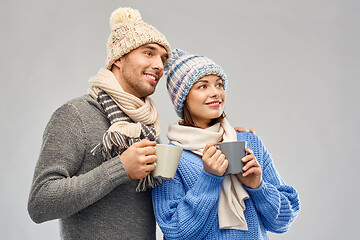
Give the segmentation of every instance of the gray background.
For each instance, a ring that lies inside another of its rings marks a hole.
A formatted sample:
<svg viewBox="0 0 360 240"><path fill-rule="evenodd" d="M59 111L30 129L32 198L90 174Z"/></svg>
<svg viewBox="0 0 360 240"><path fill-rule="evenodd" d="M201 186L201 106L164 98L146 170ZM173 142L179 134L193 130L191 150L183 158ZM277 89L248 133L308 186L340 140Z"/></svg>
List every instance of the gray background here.
<svg viewBox="0 0 360 240"><path fill-rule="evenodd" d="M359 1L335 0L320 0L284 1L277 0L237 1L202 0L182 1L110 1L0 0L1 52L0 58L1 74L1 130L0 229L1 239L59 239L58 222L52 221L38 225L32 222L27 213L26 206L34 168L39 152L43 130L53 111L67 100L86 93L89 78L104 66L106 55L106 43L109 33L109 16L118 6L129 6L139 9L144 20L152 24L165 34L173 47L208 56L224 67L230 78L226 111L232 125L254 128L265 143L272 155L277 169L288 184L295 186L301 197L301 213L288 232L282 235L270 234L271 239L355 239L358 234L358 221L359 186L356 174L359 167L358 147L359 125L359 49L360 35L359 26L360 16L358 12L360 5ZM162 140L166 141L167 126L177 120L162 80L153 96L162 118Z"/></svg>

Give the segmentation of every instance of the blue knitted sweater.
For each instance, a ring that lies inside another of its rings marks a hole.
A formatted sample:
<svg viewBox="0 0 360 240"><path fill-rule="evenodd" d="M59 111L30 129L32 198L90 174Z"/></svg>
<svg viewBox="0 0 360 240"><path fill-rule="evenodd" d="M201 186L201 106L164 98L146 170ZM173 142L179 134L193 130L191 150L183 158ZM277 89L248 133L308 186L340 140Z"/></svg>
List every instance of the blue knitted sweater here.
<svg viewBox="0 0 360 240"><path fill-rule="evenodd" d="M248 132L237 133L238 140L243 140L247 141L247 147L253 151L262 169L262 182L259 188L255 189L251 189L244 186L251 198L245 200L246 209L244 212L248 226L248 231L228 229L220 229L217 215L219 195L222 187L222 181L224 177L219 177L208 173L203 170L203 164L201 158L184 149L174 180L166 180L160 185L153 189L152 193L154 210L156 219L164 235L164 239L240 239L245 240L268 239L266 231L278 233L286 232L298 214L300 209L299 197L296 191L293 187L286 185L276 170L274 166L270 155L261 141L258 136Z"/></svg>

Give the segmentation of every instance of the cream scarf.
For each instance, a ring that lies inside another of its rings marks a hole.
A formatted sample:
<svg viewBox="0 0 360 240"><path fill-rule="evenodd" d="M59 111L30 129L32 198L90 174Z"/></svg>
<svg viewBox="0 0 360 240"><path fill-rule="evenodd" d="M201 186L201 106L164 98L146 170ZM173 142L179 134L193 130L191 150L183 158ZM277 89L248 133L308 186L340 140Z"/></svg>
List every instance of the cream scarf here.
<svg viewBox="0 0 360 240"><path fill-rule="evenodd" d="M194 153L202 156L206 144L210 142L218 143L219 142L236 141L237 139L236 132L225 118L221 123L217 123L206 129L184 126L177 124L170 125L167 135L171 143L182 148L193 152ZM219 205L218 209L219 225L220 229L229 229L248 230L247 223L244 215L245 205L244 200L249 198L248 194L234 174L225 176L219 198Z"/></svg>
<svg viewBox="0 0 360 240"><path fill-rule="evenodd" d="M124 91L120 85L112 72L106 69L100 69L97 75L89 79L91 86L88 90L89 94L102 105L111 124L106 133L104 134L102 143L98 144L92 151L93 155L100 151L106 160L112 157L113 149L115 154L120 154L133 143L144 138L151 140L157 140L160 134L160 119L153 101L147 96L144 101ZM146 177L140 180L135 191L144 191L148 188L151 188L162 182L161 179L153 178L150 174Z"/></svg>
<svg viewBox="0 0 360 240"><path fill-rule="evenodd" d="M88 90L89 94L96 100L99 92L104 91L112 98L122 111L134 121L134 123L123 122L121 121L115 123L111 125L108 131L118 131L127 136L132 137L139 137L141 130L141 123L148 125L153 125L156 131L156 137L160 137L160 119L154 103L150 97L146 97L144 101L135 96L124 91L115 77L113 73L109 70L103 68L99 70L98 74L92 77L89 81L91 86Z"/></svg>

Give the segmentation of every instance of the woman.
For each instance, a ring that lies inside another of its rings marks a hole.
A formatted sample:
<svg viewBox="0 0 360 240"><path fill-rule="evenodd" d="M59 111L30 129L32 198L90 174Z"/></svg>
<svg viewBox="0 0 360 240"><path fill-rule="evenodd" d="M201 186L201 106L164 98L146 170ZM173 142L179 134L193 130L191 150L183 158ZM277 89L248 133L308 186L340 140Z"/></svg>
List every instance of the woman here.
<svg viewBox="0 0 360 240"><path fill-rule="evenodd" d="M300 207L298 195L294 188L285 184L275 168L269 153L258 136L249 132L236 132L227 121L224 112L226 93L227 78L222 68L206 57L189 54L184 51L177 49L172 52L172 56L165 69L168 90L176 111L181 120L178 124L171 125L167 136L171 143L184 149L174 180L164 182L152 191L154 211L157 221L166 239L268 239L267 231L278 233L286 232L298 214ZM229 164L222 152L216 149L215 144L219 142L237 140L247 141L247 155L242 159L244 163L243 174L223 176Z"/></svg>

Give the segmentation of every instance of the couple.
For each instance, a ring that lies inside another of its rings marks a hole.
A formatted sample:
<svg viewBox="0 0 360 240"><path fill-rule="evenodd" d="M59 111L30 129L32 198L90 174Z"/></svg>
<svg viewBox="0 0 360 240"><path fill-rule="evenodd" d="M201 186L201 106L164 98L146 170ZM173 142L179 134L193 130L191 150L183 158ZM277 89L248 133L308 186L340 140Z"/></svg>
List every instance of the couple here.
<svg viewBox="0 0 360 240"><path fill-rule="evenodd" d="M226 120L224 112L227 78L221 67L208 58L187 53L181 50L171 50L166 38L152 26L142 21L138 11L130 8L119 8L110 16L111 32L108 42L108 56L105 69L100 69L97 75L90 79L89 94L69 101L55 111L45 129L40 155L36 166L28 204L28 211L34 222L39 223L60 218L61 238L66 239L155 239L155 216L166 239L268 239L265 231L285 232L299 212L299 200L295 189L286 185L276 171L269 154L259 138L253 133L235 131ZM154 104L149 97L165 71L168 90L176 111L182 121L169 127L168 137L171 143L184 148L175 179L159 182L148 174L155 169L153 164L156 160L154 147L160 138L160 120ZM213 146L216 142L236 140L247 140L248 145L247 156L243 158L245 165L244 174L223 177L228 164L223 154Z"/></svg>

